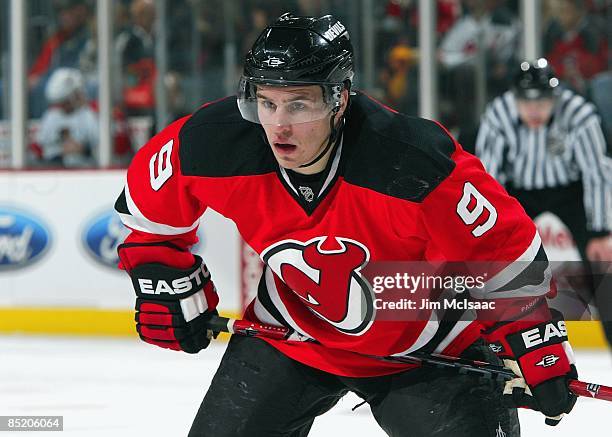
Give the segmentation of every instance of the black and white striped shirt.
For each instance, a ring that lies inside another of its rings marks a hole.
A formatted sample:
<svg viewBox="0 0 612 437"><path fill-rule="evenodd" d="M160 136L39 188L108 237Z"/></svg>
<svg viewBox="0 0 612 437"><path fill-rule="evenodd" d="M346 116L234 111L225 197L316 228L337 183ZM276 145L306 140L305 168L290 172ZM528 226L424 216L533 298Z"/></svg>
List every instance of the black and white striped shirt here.
<svg viewBox="0 0 612 437"><path fill-rule="evenodd" d="M590 231L609 231L608 215L610 210L609 190L612 185L612 160L605 155L606 145L599 118L595 106L576 93L565 89L557 99L550 123L537 129L530 129L522 123L519 118L514 94L510 91L494 99L488 106L482 117L476 143L476 153L489 173L504 185L509 184L515 188L527 190L562 187L582 179L584 190L584 204L587 215L587 226Z"/></svg>

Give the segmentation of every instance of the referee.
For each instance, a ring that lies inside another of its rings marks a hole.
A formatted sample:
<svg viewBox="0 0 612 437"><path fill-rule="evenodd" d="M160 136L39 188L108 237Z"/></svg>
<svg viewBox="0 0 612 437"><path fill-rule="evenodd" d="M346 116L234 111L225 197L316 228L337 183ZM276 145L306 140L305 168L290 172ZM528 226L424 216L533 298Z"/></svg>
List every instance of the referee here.
<svg viewBox="0 0 612 437"><path fill-rule="evenodd" d="M516 75L512 89L491 101L483 115L476 141L476 153L489 173L505 186L509 193L518 199L532 219L546 211L556 214L571 232L583 261L612 261L612 238L610 234L610 189L612 185L612 160L605 155L606 145L599 118L594 105L572 91L561 87L546 59L541 58L533 62L522 62ZM612 325L610 321L612 308L612 290L600 290L606 294L597 296L602 320L609 321L604 323L608 339L612 344Z"/></svg>

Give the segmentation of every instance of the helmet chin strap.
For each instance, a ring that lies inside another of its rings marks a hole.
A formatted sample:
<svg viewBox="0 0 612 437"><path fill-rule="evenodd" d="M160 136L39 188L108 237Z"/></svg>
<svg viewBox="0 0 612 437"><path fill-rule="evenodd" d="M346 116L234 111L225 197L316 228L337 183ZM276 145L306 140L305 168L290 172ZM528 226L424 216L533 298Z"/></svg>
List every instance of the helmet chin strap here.
<svg viewBox="0 0 612 437"><path fill-rule="evenodd" d="M330 118L330 127L331 131L328 139L327 144L324 148L313 160L308 163L299 166L298 168L304 168L309 167L313 165L322 159L329 150L332 145L336 142L338 135L340 129L337 128L334 122L335 115L339 112L339 108L337 107L333 109L332 114Z"/></svg>

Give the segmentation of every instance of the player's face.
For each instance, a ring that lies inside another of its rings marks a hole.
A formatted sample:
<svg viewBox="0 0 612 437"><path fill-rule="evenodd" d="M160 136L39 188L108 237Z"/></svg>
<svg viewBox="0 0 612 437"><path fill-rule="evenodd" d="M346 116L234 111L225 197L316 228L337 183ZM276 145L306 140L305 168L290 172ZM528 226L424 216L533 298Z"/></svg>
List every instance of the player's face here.
<svg viewBox="0 0 612 437"><path fill-rule="evenodd" d="M323 93L321 86L307 86L285 87L257 86L257 98L258 116L274 155L281 166L288 169L295 169L314 160L326 145L331 130L330 125L331 107L324 102ZM316 164L322 164L310 171L319 171L324 168L326 160L321 160ZM336 116L337 120L344 110L346 98L343 98L343 105Z"/></svg>
<svg viewBox="0 0 612 437"><path fill-rule="evenodd" d="M553 111L554 101L552 98L545 98L541 99L530 100L518 99L517 102L517 107L519 116L524 124L531 129L536 129L544 125L549 121Z"/></svg>

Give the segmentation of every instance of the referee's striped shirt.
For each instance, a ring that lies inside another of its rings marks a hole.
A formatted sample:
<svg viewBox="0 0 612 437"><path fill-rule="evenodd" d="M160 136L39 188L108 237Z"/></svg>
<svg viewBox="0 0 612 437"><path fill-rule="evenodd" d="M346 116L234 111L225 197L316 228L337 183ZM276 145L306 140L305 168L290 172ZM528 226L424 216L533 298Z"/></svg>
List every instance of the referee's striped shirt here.
<svg viewBox="0 0 612 437"><path fill-rule="evenodd" d="M599 118L594 105L570 90L565 89L557 99L550 123L537 129L528 129L519 119L514 94L510 91L494 99L483 114L476 142L476 153L489 173L504 185L511 185L515 188L527 190L562 187L582 179L588 230L596 232L610 230L607 215L610 209L608 192L612 186L612 160L605 155L606 145Z"/></svg>

